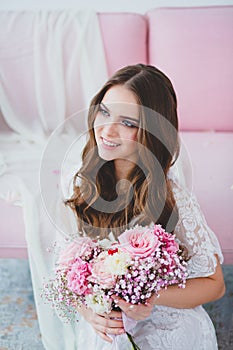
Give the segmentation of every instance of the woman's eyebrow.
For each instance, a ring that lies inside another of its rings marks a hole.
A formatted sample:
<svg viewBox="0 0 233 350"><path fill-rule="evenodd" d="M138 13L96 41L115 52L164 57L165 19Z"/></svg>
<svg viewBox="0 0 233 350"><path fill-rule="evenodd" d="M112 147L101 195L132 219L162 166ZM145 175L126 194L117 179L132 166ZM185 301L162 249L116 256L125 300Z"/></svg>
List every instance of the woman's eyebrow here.
<svg viewBox="0 0 233 350"><path fill-rule="evenodd" d="M139 120L135 118L133 118L128 116L120 115L120 118L125 119L131 120L139 124ZM102 102L101 101L100 106L101 106L109 112L110 112L109 108Z"/></svg>
<svg viewBox="0 0 233 350"><path fill-rule="evenodd" d="M100 106L105 108L109 113L110 111L107 107L102 101L100 104Z"/></svg>

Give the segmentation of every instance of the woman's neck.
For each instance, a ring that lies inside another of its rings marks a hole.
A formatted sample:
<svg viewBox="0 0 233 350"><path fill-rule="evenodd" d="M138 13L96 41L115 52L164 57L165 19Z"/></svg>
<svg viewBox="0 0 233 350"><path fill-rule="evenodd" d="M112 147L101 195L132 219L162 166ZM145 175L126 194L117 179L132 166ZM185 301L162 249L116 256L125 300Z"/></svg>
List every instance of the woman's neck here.
<svg viewBox="0 0 233 350"><path fill-rule="evenodd" d="M127 179L129 174L134 166L134 163L131 162L127 160L123 159L118 159L114 161L115 172L116 180L117 182L124 179Z"/></svg>

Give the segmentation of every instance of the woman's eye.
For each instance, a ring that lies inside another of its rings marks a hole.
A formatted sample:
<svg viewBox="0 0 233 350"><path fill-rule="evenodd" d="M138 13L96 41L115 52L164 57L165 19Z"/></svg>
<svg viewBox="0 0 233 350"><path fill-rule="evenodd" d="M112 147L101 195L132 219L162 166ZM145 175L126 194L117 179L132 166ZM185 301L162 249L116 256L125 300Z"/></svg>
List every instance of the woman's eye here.
<svg viewBox="0 0 233 350"><path fill-rule="evenodd" d="M110 113L106 110L104 108L100 107L99 110L99 111L103 116L108 117L110 116Z"/></svg>
<svg viewBox="0 0 233 350"><path fill-rule="evenodd" d="M131 128L137 127L138 126L133 123L127 120L123 120L122 123L124 125Z"/></svg>

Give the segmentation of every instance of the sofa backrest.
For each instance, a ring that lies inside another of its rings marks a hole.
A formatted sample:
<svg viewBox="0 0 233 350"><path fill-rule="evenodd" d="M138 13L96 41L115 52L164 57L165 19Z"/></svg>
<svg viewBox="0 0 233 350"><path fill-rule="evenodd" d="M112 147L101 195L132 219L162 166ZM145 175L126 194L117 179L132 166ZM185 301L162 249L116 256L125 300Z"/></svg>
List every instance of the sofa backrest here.
<svg viewBox="0 0 233 350"><path fill-rule="evenodd" d="M178 96L180 126L182 130L187 130L198 131L202 130L233 131L233 117L232 113L233 101L232 97L233 85L233 6L221 7L183 8L170 8L156 9L148 12L147 16L149 28L148 55L149 63L155 65L162 70L171 78Z"/></svg>
<svg viewBox="0 0 233 350"><path fill-rule="evenodd" d="M145 16L139 14L123 13L99 13L98 16L103 39L103 42L106 56L106 60L108 68L108 72L110 76L117 70L122 67L127 65L141 63L147 63L148 59L147 57L148 53L147 46L148 45L147 38L147 20Z"/></svg>
<svg viewBox="0 0 233 350"><path fill-rule="evenodd" d="M178 99L178 108L181 130L196 131L206 130L227 131L233 131L232 103L233 79L233 6L219 6L221 7L183 8L159 8L149 11L145 15L129 13L99 13L98 16L107 63L108 75L112 75L116 70L128 64L147 63L157 66L169 76L174 85ZM29 90L25 92L25 100L20 96L20 110L24 104L24 115L29 110L31 117L37 115L37 111L33 110L35 104L33 98L28 98L33 92L27 80L23 89ZM25 70L23 59L21 69L19 63L12 65L12 86L14 86L15 77L19 77ZM21 12L21 22L30 22L30 13ZM14 19L15 13L11 11L7 14L9 22ZM29 32L31 28L27 28L27 36L22 37L24 43L26 39L30 40ZM16 42L15 49L23 48ZM0 119L1 128L5 128L4 124ZM70 114L74 111L72 106Z"/></svg>

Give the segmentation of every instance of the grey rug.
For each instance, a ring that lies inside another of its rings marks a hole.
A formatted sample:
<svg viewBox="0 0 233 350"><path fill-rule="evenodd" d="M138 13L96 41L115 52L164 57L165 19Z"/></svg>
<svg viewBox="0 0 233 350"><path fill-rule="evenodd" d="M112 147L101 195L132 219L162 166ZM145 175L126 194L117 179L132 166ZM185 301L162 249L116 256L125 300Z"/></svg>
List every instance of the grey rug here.
<svg viewBox="0 0 233 350"><path fill-rule="evenodd" d="M44 350L41 339L34 302L29 268L27 260L15 259L0 259L0 350ZM225 265L223 268L227 289L225 296L221 299L213 303L206 304L205 307L213 321L216 328L219 346L219 350L233 350L233 265Z"/></svg>

